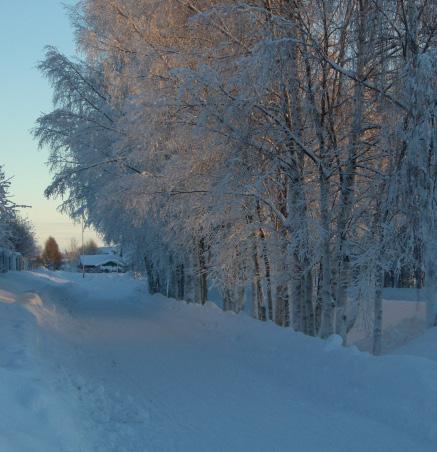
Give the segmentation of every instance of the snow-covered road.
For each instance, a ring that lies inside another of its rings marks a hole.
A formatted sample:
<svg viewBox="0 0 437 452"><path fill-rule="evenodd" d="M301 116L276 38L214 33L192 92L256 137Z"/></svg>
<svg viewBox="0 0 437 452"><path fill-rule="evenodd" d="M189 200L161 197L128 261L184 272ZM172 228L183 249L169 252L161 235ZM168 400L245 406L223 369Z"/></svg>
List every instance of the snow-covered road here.
<svg viewBox="0 0 437 452"><path fill-rule="evenodd" d="M0 275L0 414L4 420L0 425L0 451L10 452L89 451L157 451L224 451L429 452L437 450L437 361L413 356L397 355L374 358L355 349L345 349L332 340L325 342L218 310L214 305L202 307L145 295L145 282L134 280L126 275L89 275L83 280L77 274L36 272Z"/></svg>

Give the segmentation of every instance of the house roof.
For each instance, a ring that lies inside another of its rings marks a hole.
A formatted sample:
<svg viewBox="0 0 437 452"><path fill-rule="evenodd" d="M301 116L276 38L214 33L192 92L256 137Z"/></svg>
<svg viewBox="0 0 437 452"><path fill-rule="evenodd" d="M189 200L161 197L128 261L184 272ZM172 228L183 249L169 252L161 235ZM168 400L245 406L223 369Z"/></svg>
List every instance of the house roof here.
<svg viewBox="0 0 437 452"><path fill-rule="evenodd" d="M105 265L110 263L114 263L121 266L125 266L126 264L123 259L118 256L114 255L80 255L80 265L89 266L96 266L94 267Z"/></svg>

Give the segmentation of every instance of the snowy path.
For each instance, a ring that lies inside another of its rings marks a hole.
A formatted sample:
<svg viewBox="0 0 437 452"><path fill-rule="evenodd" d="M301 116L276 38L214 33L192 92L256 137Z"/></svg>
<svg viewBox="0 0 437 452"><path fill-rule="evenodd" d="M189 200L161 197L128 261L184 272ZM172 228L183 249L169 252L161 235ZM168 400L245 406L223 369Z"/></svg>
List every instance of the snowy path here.
<svg viewBox="0 0 437 452"><path fill-rule="evenodd" d="M0 319L11 329L3 332L0 356L0 387L9 384L14 391L0 391L3 402L8 397L7 406L14 406L27 416L28 443L19 444L15 417L0 430L0 451L152 451L318 451L435 452L437 448L437 362L412 356L388 356L376 359L352 349L339 348L334 341L326 343L239 316L224 313L213 307L206 308L144 295L144 283L121 276L90 275L83 281L74 274L25 273L0 276ZM25 359L15 367L4 356L11 358L11 340ZM23 380L14 386L14 380L21 371ZM21 326L19 334L10 323ZM30 441L36 436L40 443Z"/></svg>

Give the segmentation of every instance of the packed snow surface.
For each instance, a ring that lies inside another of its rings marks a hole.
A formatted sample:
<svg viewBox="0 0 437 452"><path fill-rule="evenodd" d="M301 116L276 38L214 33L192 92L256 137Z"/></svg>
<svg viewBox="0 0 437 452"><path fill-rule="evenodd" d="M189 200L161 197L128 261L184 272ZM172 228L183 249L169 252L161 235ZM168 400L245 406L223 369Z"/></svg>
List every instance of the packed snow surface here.
<svg viewBox="0 0 437 452"><path fill-rule="evenodd" d="M151 451L212 451L437 452L437 333L432 331L396 354L375 358L354 348L343 348L341 338L333 337L325 342L241 316L223 312L211 303L204 307L147 295L144 281L132 279L129 275L86 275L85 279L74 273L29 272L0 275L0 452L93 451Z"/></svg>

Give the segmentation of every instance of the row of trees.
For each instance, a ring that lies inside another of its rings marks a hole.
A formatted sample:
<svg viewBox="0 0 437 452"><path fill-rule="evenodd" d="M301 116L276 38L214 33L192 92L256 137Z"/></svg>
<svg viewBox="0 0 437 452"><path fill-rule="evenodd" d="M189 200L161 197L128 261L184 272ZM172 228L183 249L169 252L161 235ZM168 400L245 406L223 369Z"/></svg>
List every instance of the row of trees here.
<svg viewBox="0 0 437 452"><path fill-rule="evenodd" d="M34 132L41 146L49 145L53 179L46 196L64 196L63 210L77 220L83 216L109 241L122 244L148 272L150 289L204 304L210 285L220 288L225 309L239 311L250 297L254 316L324 338L336 332L345 338L360 314L371 309L374 320L374 352L379 353L381 345L382 311L381 293L385 273L399 274L404 268L413 268L435 297L429 303L429 324L436 323L437 270L433 261L436 254L436 92L437 76L435 8L429 0L258 0L239 2L220 0L82 0L71 12L82 60L72 61L51 47L39 67L53 85L55 110L40 117Z"/></svg>
<svg viewBox="0 0 437 452"><path fill-rule="evenodd" d="M90 239L83 244L83 246L79 246L75 238L71 239L70 244L66 250L61 254L58 243L54 237L50 236L46 241L41 255L38 259L40 263L48 268L55 270L60 269L64 261L70 264L70 266L76 269L79 264L79 259L80 255L92 255L97 253L98 247L94 240Z"/></svg>
<svg viewBox="0 0 437 452"><path fill-rule="evenodd" d="M27 257L34 256L36 251L36 244L34 231L30 222L19 215L18 210L19 206L11 199L10 191L11 179L7 177L1 165L0 166L0 248L2 248L18 252Z"/></svg>
<svg viewBox="0 0 437 452"><path fill-rule="evenodd" d="M92 239L87 240L83 245L83 246L78 244L77 240L73 238L70 242L69 246L65 250L64 254L66 259L67 260L72 263L77 264L80 255L92 255L97 254L98 246L94 240Z"/></svg>

